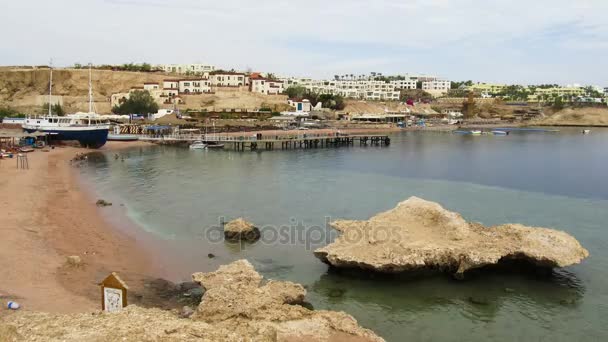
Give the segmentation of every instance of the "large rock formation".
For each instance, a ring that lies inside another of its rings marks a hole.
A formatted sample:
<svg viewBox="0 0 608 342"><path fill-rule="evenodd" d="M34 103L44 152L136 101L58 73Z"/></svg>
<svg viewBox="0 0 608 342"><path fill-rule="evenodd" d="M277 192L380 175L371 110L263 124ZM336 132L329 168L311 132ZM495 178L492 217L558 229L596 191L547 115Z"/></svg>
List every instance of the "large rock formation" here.
<svg viewBox="0 0 608 342"><path fill-rule="evenodd" d="M296 304L303 302L306 291L301 285L289 282L269 281L265 283L249 262L243 260L221 267L215 272L194 274L193 279L205 287L206 291L196 312L189 318L180 318L178 313L154 309L146 309L130 306L118 313L105 313L62 315L22 311L0 319L0 339L13 341L202 341L384 341L371 331L360 327L352 316L342 312L322 311L313 311Z"/></svg>
<svg viewBox="0 0 608 342"><path fill-rule="evenodd" d="M563 267L579 263L589 255L576 239L564 232L545 228L529 227L517 224L508 224L486 228L480 224L466 222L459 214L445 210L439 204L412 197L391 210L378 214L367 221L349 221L345 220L333 222L332 226L342 233L332 244L316 250L315 255L326 263L336 267L365 269L388 273L395 273L414 270L435 269L453 272L460 278L468 270L496 264L509 260L524 260L540 266L549 267Z"/></svg>
<svg viewBox="0 0 608 342"><path fill-rule="evenodd" d="M239 218L224 224L224 235L227 240L234 241L247 241L252 242L256 241L260 238L261 234L258 228L253 225L252 223L248 222L241 218Z"/></svg>
<svg viewBox="0 0 608 342"><path fill-rule="evenodd" d="M243 336L265 335L269 340L287 340L317 341L332 340L383 341L371 331L359 327L353 317L342 312L320 311L312 311L298 304L303 304L306 291L301 285L283 281L270 281L263 283L263 279L248 261L240 260L228 265L220 267L217 271L209 273L195 273L192 280L201 284L206 290L202 301L192 319L196 321L203 321L207 323L225 325L228 321L230 326L247 330Z"/></svg>

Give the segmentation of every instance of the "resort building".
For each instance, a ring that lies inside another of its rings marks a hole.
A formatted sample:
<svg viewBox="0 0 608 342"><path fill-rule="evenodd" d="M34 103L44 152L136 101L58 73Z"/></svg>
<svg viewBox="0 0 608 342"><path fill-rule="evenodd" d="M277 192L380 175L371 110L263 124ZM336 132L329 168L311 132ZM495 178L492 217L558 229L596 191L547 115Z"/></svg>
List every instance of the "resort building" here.
<svg viewBox="0 0 608 342"><path fill-rule="evenodd" d="M544 95L551 98L559 96L566 97L581 96L585 94L585 89L581 87L555 87L553 88L540 88L536 89L535 95L541 97Z"/></svg>
<svg viewBox="0 0 608 342"><path fill-rule="evenodd" d="M283 83L282 81L272 80L267 78L260 77L251 79L250 91L263 94L270 95L275 95L283 93L284 89Z"/></svg>
<svg viewBox="0 0 608 342"><path fill-rule="evenodd" d="M163 89L172 89L177 90L179 87L179 80L165 79L167 80L163 80Z"/></svg>
<svg viewBox="0 0 608 342"><path fill-rule="evenodd" d="M200 79L186 79L178 81L178 92L181 94L195 94L210 93L211 91L210 81L204 77Z"/></svg>
<svg viewBox="0 0 608 342"><path fill-rule="evenodd" d="M478 83L468 87L468 90L484 94L496 95L502 93L507 86L506 84L498 84L482 83Z"/></svg>
<svg viewBox="0 0 608 342"><path fill-rule="evenodd" d="M283 79L290 87L295 85L305 87L308 91L320 94L329 94L342 96L348 98L355 98L369 100L399 100L400 93L393 84L382 81L370 80L327 80L295 79Z"/></svg>
<svg viewBox="0 0 608 342"><path fill-rule="evenodd" d="M150 91L153 90L158 90L160 88L158 83L144 83L143 89L146 90Z"/></svg>
<svg viewBox="0 0 608 342"><path fill-rule="evenodd" d="M249 86L249 78L246 74L242 73L232 72L217 72L210 74L209 78L212 86L225 87L234 87Z"/></svg>
<svg viewBox="0 0 608 342"><path fill-rule="evenodd" d="M339 95L348 98L355 98L365 100L400 100L400 90L417 89L417 82L423 82L423 88L434 95L442 95L448 92L451 87L451 82L447 80L438 78L434 76L422 75L411 75L392 77L386 77L376 73L372 73L372 75L346 75L350 77L342 76L332 80L315 80L308 78L281 78L286 88L293 86L300 86L305 87L308 91L320 94L328 94Z"/></svg>
<svg viewBox="0 0 608 342"><path fill-rule="evenodd" d="M390 81L390 84L394 86L395 89L401 89L399 90L406 89L416 89L417 87L417 81L411 79L407 79L405 80L396 80Z"/></svg>
<svg viewBox="0 0 608 342"><path fill-rule="evenodd" d="M422 81L422 89L434 95L441 95L445 94L450 90L451 86L451 82L447 80L439 79L436 79L432 80Z"/></svg>
<svg viewBox="0 0 608 342"><path fill-rule="evenodd" d="M163 70L168 73L187 74L202 76L207 76L215 70L215 66L207 64L202 64L165 64L155 65L155 68Z"/></svg>

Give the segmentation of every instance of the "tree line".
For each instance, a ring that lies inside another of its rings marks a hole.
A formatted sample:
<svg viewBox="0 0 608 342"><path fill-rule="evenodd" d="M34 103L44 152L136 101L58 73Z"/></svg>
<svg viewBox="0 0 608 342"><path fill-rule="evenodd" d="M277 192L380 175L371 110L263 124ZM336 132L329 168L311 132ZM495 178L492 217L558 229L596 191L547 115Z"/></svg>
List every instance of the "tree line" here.
<svg viewBox="0 0 608 342"><path fill-rule="evenodd" d="M140 64L136 63L126 63L118 65L103 64L101 65L94 65L90 66L94 69L99 70L128 71L139 72L148 72L163 71L161 70L153 69L152 65L144 62ZM88 68L88 65L84 65L80 63L75 63L73 67L75 69L84 69Z"/></svg>
<svg viewBox="0 0 608 342"><path fill-rule="evenodd" d="M309 100L311 102L312 106L316 106L319 102L322 103L323 108L328 108L334 110L343 110L346 105L343 97L339 95L327 94L316 94L318 93L307 91L309 90L302 86L290 86L285 90L285 94L290 98L305 99Z"/></svg>

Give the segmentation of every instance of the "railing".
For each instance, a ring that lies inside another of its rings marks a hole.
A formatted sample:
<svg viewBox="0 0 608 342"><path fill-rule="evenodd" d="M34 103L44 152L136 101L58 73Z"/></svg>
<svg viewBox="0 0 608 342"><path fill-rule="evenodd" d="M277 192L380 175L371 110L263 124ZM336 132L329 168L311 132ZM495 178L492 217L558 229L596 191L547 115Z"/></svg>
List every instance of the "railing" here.
<svg viewBox="0 0 608 342"><path fill-rule="evenodd" d="M258 135L243 135L239 136L215 134L179 134L157 135L145 135L140 137L141 140L168 141L196 141L219 142L238 142L280 140L292 140L315 139L320 139L342 137L351 137L351 135L338 133L318 134L308 134L304 133L300 135L262 135L262 139L258 139ZM373 134L362 134L366 136L373 136Z"/></svg>

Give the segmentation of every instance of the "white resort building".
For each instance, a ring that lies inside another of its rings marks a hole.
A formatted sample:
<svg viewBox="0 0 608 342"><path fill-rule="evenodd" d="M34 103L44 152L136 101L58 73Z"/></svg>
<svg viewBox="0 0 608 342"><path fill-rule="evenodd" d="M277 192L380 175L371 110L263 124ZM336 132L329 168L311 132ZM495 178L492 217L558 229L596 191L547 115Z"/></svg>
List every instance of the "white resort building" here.
<svg viewBox="0 0 608 342"><path fill-rule="evenodd" d="M207 64L196 63L192 64L161 64L153 66L157 69L161 69L168 73L187 74L203 76L207 76L215 70L215 66Z"/></svg>
<svg viewBox="0 0 608 342"><path fill-rule="evenodd" d="M254 78L250 80L251 85L250 86L250 91L252 92L264 94L269 95L277 95L283 93L284 89L283 83L282 81L272 80L267 78L260 77Z"/></svg>
<svg viewBox="0 0 608 342"><path fill-rule="evenodd" d="M205 78L199 79L184 79L178 81L178 92L181 94L194 94L211 93L211 85L209 79Z"/></svg>
<svg viewBox="0 0 608 342"><path fill-rule="evenodd" d="M371 76L359 76L348 78L342 78L335 80L314 80L310 78L282 78L286 88L293 86L300 86L305 87L308 91L320 94L329 94L338 95L349 98L355 98L365 100L383 100L398 101L400 98L400 90L416 89L419 81L423 83L421 88L436 96L442 95L448 92L451 86L451 82L434 76L418 75L414 75L398 76L398 79L392 79L381 76L373 75Z"/></svg>

